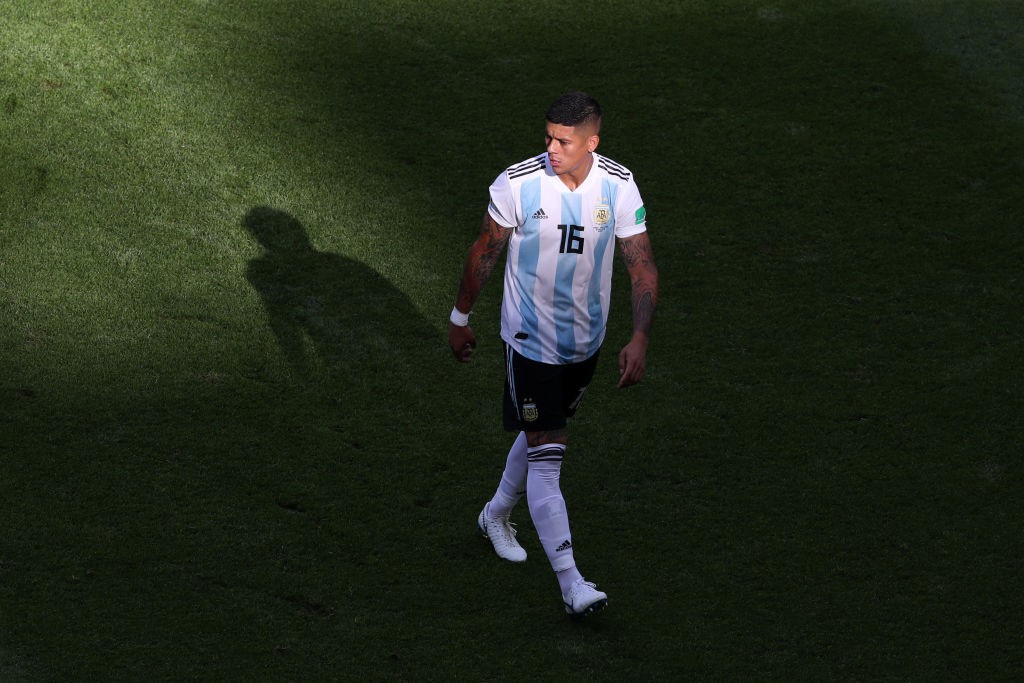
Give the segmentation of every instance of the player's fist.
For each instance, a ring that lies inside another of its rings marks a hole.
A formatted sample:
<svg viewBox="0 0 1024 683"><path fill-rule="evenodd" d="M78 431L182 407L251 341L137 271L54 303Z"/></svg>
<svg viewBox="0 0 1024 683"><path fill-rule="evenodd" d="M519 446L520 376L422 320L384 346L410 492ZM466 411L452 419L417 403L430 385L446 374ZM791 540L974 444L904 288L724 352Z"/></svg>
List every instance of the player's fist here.
<svg viewBox="0 0 1024 683"><path fill-rule="evenodd" d="M449 322L448 333L450 347L455 357L459 362L466 363L470 361L472 353L476 346L476 341L475 336L472 330L469 326L459 326Z"/></svg>

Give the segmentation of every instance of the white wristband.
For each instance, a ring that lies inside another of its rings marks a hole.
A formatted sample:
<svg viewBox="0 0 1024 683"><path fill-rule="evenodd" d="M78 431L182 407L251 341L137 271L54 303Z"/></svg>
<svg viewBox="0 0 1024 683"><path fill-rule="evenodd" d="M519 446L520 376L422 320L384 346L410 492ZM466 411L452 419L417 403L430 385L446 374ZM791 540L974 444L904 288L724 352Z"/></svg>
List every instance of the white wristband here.
<svg viewBox="0 0 1024 683"><path fill-rule="evenodd" d="M469 326L469 313L462 313L455 307L453 307L450 317L450 322L455 325L461 327Z"/></svg>

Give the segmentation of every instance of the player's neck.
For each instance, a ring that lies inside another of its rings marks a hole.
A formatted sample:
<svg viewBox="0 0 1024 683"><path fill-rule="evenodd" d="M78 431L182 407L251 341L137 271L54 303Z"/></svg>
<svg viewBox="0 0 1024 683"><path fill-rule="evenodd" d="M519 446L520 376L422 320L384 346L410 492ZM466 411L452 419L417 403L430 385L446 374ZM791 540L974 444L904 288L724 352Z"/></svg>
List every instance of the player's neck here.
<svg viewBox="0 0 1024 683"><path fill-rule="evenodd" d="M567 186L570 191L574 191L580 187L588 177L594 162L593 153L588 153L585 159L574 169L566 173L559 175L559 179Z"/></svg>

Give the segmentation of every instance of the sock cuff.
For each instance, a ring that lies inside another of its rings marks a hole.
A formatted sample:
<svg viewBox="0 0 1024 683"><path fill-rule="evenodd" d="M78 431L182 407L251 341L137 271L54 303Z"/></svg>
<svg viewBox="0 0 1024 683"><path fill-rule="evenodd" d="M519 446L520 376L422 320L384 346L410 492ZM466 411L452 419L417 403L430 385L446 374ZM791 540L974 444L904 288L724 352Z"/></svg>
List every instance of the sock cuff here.
<svg viewBox="0 0 1024 683"><path fill-rule="evenodd" d="M529 463L542 462L561 462L567 447L563 444L551 443L553 444L544 444L534 447L527 448L527 458Z"/></svg>

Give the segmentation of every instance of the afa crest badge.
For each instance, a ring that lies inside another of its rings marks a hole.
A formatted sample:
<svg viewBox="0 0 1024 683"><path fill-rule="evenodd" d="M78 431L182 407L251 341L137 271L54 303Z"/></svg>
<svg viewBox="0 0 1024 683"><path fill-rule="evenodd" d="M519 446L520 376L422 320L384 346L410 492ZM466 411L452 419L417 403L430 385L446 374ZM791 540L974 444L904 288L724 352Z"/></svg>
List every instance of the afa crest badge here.
<svg viewBox="0 0 1024 683"><path fill-rule="evenodd" d="M595 227L595 229L599 232L605 229L609 224L611 222L612 216L610 208L607 204L602 204L595 207L593 215Z"/></svg>
<svg viewBox="0 0 1024 683"><path fill-rule="evenodd" d="M539 412L536 404L528 399L522 406L522 419L526 422L532 422L537 420L539 416Z"/></svg>

